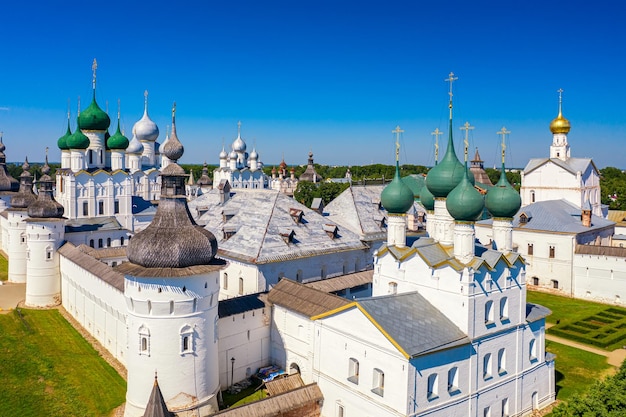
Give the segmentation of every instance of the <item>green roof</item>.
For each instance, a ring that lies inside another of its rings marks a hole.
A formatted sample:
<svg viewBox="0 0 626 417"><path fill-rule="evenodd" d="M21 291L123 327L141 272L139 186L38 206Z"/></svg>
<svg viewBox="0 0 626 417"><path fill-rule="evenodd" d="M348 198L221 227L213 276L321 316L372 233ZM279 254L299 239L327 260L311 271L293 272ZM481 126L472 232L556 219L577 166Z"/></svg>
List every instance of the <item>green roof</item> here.
<svg viewBox="0 0 626 417"><path fill-rule="evenodd" d="M91 103L89 107L82 112L79 117L79 125L80 129L89 130L99 130L103 131L108 129L110 125L110 119L108 115L99 107L95 99L95 89L94 91L94 95Z"/></svg>
<svg viewBox="0 0 626 417"><path fill-rule="evenodd" d="M120 122L118 118L117 130L114 135L109 138L106 142L108 149L121 150L126 149L129 144L128 138L123 135L120 130Z"/></svg>
<svg viewBox="0 0 626 417"><path fill-rule="evenodd" d="M396 161L396 169L394 179L384 189L381 194L381 202L384 208L391 214L404 214L412 205L414 201L413 191L400 179L398 163Z"/></svg>
<svg viewBox="0 0 626 417"><path fill-rule="evenodd" d="M505 169L503 164L499 181L492 187L488 191L485 200L485 204L488 211L494 217L512 218L517 212L521 206L521 198L518 192L511 186L506 177Z"/></svg>

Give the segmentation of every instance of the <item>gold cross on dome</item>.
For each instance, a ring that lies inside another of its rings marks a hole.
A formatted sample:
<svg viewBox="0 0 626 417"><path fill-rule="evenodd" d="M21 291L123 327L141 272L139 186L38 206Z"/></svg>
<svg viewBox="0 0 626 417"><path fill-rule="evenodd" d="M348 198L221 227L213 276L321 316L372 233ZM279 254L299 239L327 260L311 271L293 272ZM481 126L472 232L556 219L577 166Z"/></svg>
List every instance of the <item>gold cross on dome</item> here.
<svg viewBox="0 0 626 417"><path fill-rule="evenodd" d="M405 131L401 129L399 125L397 125L397 127L391 132L396 134L396 162L400 161L399 160L399 153L400 145L399 140L400 134L404 132Z"/></svg>
<svg viewBox="0 0 626 417"><path fill-rule="evenodd" d="M475 126L471 126L467 120L464 125L459 129L464 130L465 130L464 147L464 152L465 162L467 162L468 158L468 151L469 143L468 138L469 130L473 130Z"/></svg>
<svg viewBox="0 0 626 417"><path fill-rule="evenodd" d="M502 135L502 163L504 164L505 160L505 156L506 142L505 144L506 135L510 134L511 132L505 129L507 128L503 126L501 130L497 132L497 134Z"/></svg>

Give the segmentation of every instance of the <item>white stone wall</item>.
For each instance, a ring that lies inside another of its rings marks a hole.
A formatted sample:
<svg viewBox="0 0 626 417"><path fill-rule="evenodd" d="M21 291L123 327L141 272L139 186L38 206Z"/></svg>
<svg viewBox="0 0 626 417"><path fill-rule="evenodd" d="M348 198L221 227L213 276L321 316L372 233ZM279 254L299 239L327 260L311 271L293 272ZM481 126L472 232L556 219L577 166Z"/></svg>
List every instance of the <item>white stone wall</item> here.
<svg viewBox="0 0 626 417"><path fill-rule="evenodd" d="M26 231L26 223L23 221L28 218L27 210L15 210L9 209L7 212L7 220L5 223L7 226L7 234L8 238L7 242L8 266L8 281L18 283L26 283L27 242Z"/></svg>
<svg viewBox="0 0 626 417"><path fill-rule="evenodd" d="M68 312L119 361L125 365L127 360L126 305L123 292L114 287L63 256L60 256L61 284L62 305Z"/></svg>
<svg viewBox="0 0 626 417"><path fill-rule="evenodd" d="M218 321L219 352L218 356L220 387L224 390L234 383L243 380L255 373L259 368L270 364L270 318L271 312L269 308L261 308L234 315L221 318ZM234 365L230 359L235 358ZM210 368L215 365L207 364Z"/></svg>
<svg viewBox="0 0 626 417"><path fill-rule="evenodd" d="M307 317L274 304L273 309L271 327L271 361L289 372L293 364L297 365L304 382L311 383L317 380L313 373L313 336L315 324Z"/></svg>
<svg viewBox="0 0 626 417"><path fill-rule="evenodd" d="M626 302L626 258L621 257L578 254L574 254L573 261L573 282L576 284L572 295L577 298L587 299L600 302L622 305Z"/></svg>

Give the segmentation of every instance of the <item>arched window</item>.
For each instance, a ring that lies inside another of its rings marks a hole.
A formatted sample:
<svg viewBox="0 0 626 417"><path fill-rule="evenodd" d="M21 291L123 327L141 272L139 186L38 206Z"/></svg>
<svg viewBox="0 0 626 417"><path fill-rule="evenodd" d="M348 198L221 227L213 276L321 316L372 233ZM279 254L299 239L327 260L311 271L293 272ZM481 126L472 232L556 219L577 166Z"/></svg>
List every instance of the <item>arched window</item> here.
<svg viewBox="0 0 626 417"><path fill-rule="evenodd" d="M388 294L397 294L397 283L395 282L391 282L389 283Z"/></svg>
<svg viewBox="0 0 626 417"><path fill-rule="evenodd" d="M459 390L459 384L458 367L452 367L448 372L448 391L451 393Z"/></svg>
<svg viewBox="0 0 626 417"><path fill-rule="evenodd" d="M189 325L184 325L180 330L180 354L192 353L194 350L194 335L193 328Z"/></svg>
<svg viewBox="0 0 626 417"><path fill-rule="evenodd" d="M244 293L244 281L243 277L240 277L239 280L239 286L238 293L239 295L243 295Z"/></svg>
<svg viewBox="0 0 626 417"><path fill-rule="evenodd" d="M94 240L92 239L90 239L89 244L90 247L93 248L94 248Z"/></svg>
<svg viewBox="0 0 626 417"><path fill-rule="evenodd" d="M427 399L432 400L438 398L438 374L436 373L432 373L434 374L429 375L428 379L427 394Z"/></svg>
<svg viewBox="0 0 626 417"><path fill-rule="evenodd" d="M375 368L373 371L373 387L372 392L373 392L378 395L383 396L384 394L384 373L382 370Z"/></svg>
<svg viewBox="0 0 626 417"><path fill-rule="evenodd" d="M103 239L99 238L101 239L98 239L98 248L103 248Z"/></svg>
<svg viewBox="0 0 626 417"><path fill-rule="evenodd" d="M120 238L120 246L124 246L125 240L123 236Z"/></svg>
<svg viewBox="0 0 626 417"><path fill-rule="evenodd" d="M150 331L146 326L142 325L138 330L139 338L139 354L142 355L150 356Z"/></svg>
<svg viewBox="0 0 626 417"><path fill-rule="evenodd" d="M501 348L498 352L498 373L500 374L504 374L507 372L506 369L506 353L505 348Z"/></svg>
<svg viewBox="0 0 626 417"><path fill-rule="evenodd" d="M226 290L228 289L228 275L229 274L225 273L223 275L223 289Z"/></svg>
<svg viewBox="0 0 626 417"><path fill-rule="evenodd" d="M484 356L483 361L483 376L485 380L490 379L492 376L492 357L491 353L488 353Z"/></svg>
<svg viewBox="0 0 626 417"><path fill-rule="evenodd" d="M494 322L493 301L490 300L485 303L485 313L484 317L485 323L486 325L490 325L494 323Z"/></svg>
<svg viewBox="0 0 626 417"><path fill-rule="evenodd" d="M349 361L349 372L348 381L353 382L351 383L358 384L359 382L359 362L358 360L354 358L350 358Z"/></svg>
<svg viewBox="0 0 626 417"><path fill-rule="evenodd" d="M506 321L509 319L508 304L508 297L502 297L500 301L500 320L502 321Z"/></svg>
<svg viewBox="0 0 626 417"><path fill-rule="evenodd" d="M110 247L111 245L111 238L107 238L107 247Z"/></svg>
<svg viewBox="0 0 626 417"><path fill-rule="evenodd" d="M537 347L536 340L534 339L532 339L529 344L529 358L531 362L536 361L537 359Z"/></svg>

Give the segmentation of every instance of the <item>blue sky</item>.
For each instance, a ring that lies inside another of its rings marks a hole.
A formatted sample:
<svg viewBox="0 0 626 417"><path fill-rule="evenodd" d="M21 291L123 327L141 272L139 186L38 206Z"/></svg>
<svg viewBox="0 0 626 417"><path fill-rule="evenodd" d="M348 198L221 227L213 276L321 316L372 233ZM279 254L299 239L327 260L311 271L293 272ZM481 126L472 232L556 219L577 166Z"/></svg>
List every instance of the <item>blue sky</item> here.
<svg viewBox="0 0 626 417"><path fill-rule="evenodd" d="M143 91L149 90L149 113L161 130L160 142L164 139L173 101L177 101L177 131L186 149L182 163L215 163L223 142L228 146L237 135L237 121L242 120L242 136L268 166L279 163L283 155L288 164L304 164L311 149L317 163L351 165L394 162L393 130L397 124L404 130L400 163L431 165L434 161L432 131L437 127L445 132L440 145L444 148L448 132L447 75L452 70L459 79L454 85L454 133L456 145L462 146L461 125L467 121L476 128L470 133L470 148L478 147L487 167L499 162L499 137L496 133L504 125L510 130L507 161L508 166L523 167L530 157L547 157L552 138L548 125L558 112L558 89L563 88L563 110L573 127L568 137L573 157L592 157L598 167L613 166L626 168L622 147L626 138L625 69L626 31L620 2L597 2L366 1L225 1L71 2L35 2L9 2L2 7L0 54L0 124L9 161L42 160L46 146L50 146L50 160L61 160L56 141L65 131L68 98L74 130L78 95L85 109L91 98L92 60L98 59L97 100L103 109L108 100L110 117L115 120L118 98L121 102L121 120L127 136L143 111Z"/></svg>

